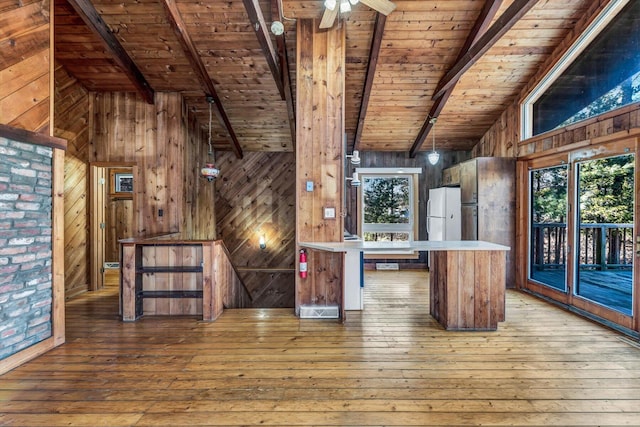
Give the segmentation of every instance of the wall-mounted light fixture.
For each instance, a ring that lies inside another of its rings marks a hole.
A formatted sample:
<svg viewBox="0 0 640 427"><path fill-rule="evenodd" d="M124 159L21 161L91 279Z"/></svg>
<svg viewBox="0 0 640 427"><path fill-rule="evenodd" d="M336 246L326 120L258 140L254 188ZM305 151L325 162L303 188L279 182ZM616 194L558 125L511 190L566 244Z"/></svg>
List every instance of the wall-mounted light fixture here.
<svg viewBox="0 0 640 427"><path fill-rule="evenodd" d="M266 248L266 242L265 237L264 235L260 235L259 242L259 246L261 250L267 249Z"/></svg>
<svg viewBox="0 0 640 427"><path fill-rule="evenodd" d="M354 171L351 178L346 178L347 181L351 181L351 186L354 187L358 187L361 185L361 181L359 180L358 173Z"/></svg>
<svg viewBox="0 0 640 427"><path fill-rule="evenodd" d="M346 158L350 159L350 163L354 165L359 165L361 161L360 157L359 156L359 152L358 150L354 150L352 154L353 155L346 155Z"/></svg>

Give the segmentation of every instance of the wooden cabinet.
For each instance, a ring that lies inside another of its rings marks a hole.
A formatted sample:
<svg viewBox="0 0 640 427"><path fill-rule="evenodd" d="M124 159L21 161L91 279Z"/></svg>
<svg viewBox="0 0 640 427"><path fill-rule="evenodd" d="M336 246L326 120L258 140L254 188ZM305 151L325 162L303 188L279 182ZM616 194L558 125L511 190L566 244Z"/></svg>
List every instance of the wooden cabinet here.
<svg viewBox="0 0 640 427"><path fill-rule="evenodd" d="M442 186L460 186L460 164L458 164L445 169L442 172Z"/></svg>
<svg viewBox="0 0 640 427"><path fill-rule="evenodd" d="M451 251L432 251L434 266L430 279L430 313L446 330L496 330L499 322L505 321L505 255L511 251Z"/></svg>
<svg viewBox="0 0 640 427"><path fill-rule="evenodd" d="M481 240L506 245L512 249L507 254L506 280L507 287L515 287L515 261L514 257L515 243L515 159L511 158L491 157L479 157L460 164L460 182L462 209L461 230L462 240Z"/></svg>

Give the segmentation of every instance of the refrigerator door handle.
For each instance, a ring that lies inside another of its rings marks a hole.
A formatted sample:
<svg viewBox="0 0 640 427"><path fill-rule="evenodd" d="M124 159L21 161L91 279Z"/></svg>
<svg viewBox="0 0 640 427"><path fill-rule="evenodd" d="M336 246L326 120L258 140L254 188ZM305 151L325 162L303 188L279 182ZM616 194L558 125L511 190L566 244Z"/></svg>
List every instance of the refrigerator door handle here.
<svg viewBox="0 0 640 427"><path fill-rule="evenodd" d="M430 227L431 217L429 216L428 215L427 220L426 226L427 230L426 230L429 235L430 233Z"/></svg>

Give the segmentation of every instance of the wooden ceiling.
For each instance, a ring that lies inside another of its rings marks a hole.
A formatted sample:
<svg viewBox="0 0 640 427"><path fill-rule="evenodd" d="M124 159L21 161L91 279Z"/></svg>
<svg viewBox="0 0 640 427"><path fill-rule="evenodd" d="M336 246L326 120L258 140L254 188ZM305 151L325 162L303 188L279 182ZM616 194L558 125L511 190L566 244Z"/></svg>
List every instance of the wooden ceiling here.
<svg viewBox="0 0 640 427"><path fill-rule="evenodd" d="M91 91L138 91L152 95L153 91L177 91L183 93L187 105L206 129L211 105L213 113L213 142L217 150L234 150L239 157L243 151L292 151L294 144L296 18L321 19L324 0L55 0L55 58ZM476 144L582 16L593 7L593 0L395 0L397 8L386 18L362 4L356 4L350 14L338 18L336 25L346 25L346 129L348 146L368 150L416 152L432 148L428 114L438 117L435 136L438 149L469 150ZM276 37L269 30L271 23L280 16L285 28L284 36ZM437 99L432 98L437 91L445 94ZM450 80L451 87L442 86Z"/></svg>

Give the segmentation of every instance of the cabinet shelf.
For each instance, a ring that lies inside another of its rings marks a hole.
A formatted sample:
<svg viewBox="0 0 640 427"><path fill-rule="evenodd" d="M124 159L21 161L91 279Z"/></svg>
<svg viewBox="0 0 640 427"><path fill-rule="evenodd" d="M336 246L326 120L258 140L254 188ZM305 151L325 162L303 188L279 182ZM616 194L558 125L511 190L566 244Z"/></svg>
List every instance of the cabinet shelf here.
<svg viewBox="0 0 640 427"><path fill-rule="evenodd" d="M152 267L140 267L136 268L136 274L143 274L150 273L148 274L163 273L201 273L203 270L202 266L156 266Z"/></svg>
<svg viewBox="0 0 640 427"><path fill-rule="evenodd" d="M200 290L171 290L169 291L140 291L135 295L139 298L202 298L204 293Z"/></svg>

